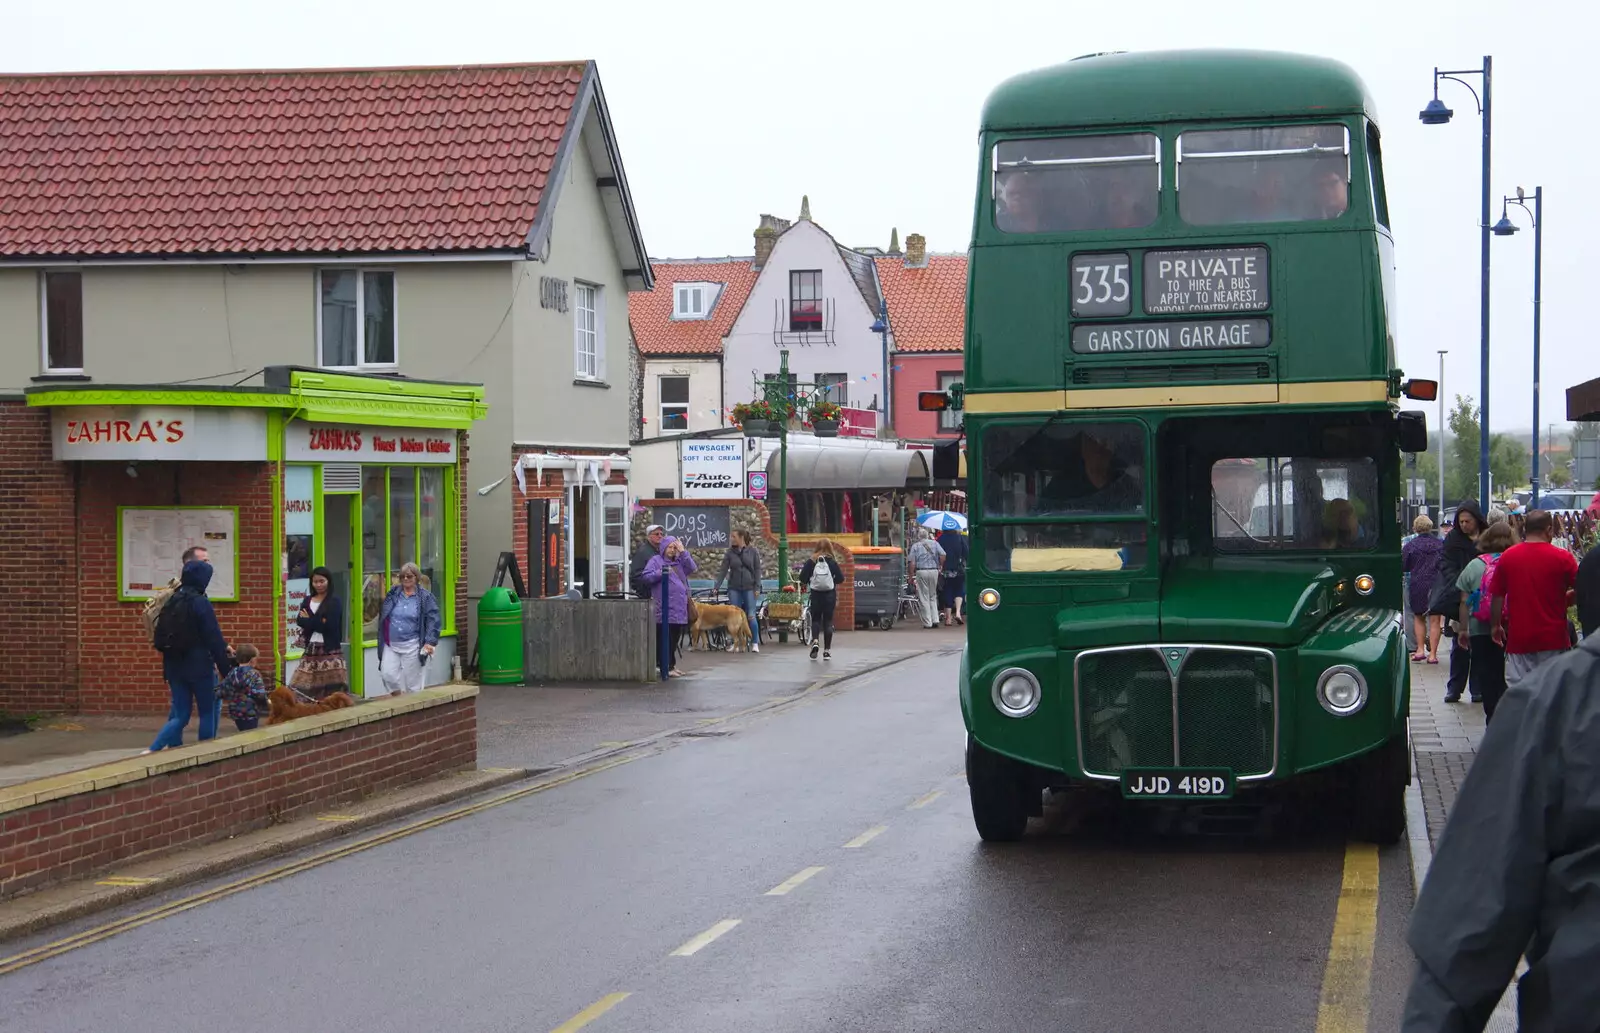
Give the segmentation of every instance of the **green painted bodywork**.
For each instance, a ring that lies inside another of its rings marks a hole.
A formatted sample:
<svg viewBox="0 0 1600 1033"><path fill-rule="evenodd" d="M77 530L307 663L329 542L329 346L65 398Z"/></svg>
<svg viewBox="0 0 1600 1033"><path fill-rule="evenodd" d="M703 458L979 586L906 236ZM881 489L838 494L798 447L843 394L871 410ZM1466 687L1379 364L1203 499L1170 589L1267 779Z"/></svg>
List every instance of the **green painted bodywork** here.
<svg viewBox="0 0 1600 1033"><path fill-rule="evenodd" d="M1388 382L1385 401L1295 406L1309 421L1355 414L1392 424L1399 379L1393 333L1392 238L1376 212L1367 145L1378 136L1370 97L1356 74L1339 62L1280 54L1218 51L1101 56L1018 76L996 89L985 106L969 279L964 389L970 394L1255 383ZM1073 675L1075 658L1084 649L1164 643L1248 645L1272 650L1278 671L1276 779L1321 768L1374 750L1405 729L1410 672L1399 624L1402 590L1399 513L1400 457L1392 438L1378 456L1378 538L1372 550L1268 556L1216 555L1207 542L1175 552L1156 443L1163 422L1173 418L1249 416L1286 412L1286 406L1249 407L1229 404L1009 415L966 413L973 549L968 576L968 641L961 668L961 704L968 731L982 746L1034 766L1056 783L1084 780L1078 757ZM1146 481L1150 563L1145 568L1110 572L1014 573L986 569L982 438L987 425L1053 416L1062 421L1138 419L1149 429ZM1147 248L1198 248L1262 245L1270 252L1271 308L1247 314L1271 319L1274 343L1266 349L1090 355L1071 352L1069 261L1075 252L1128 251L1133 272L1131 322L1176 318L1142 314L1142 254ZM1327 222L1191 227L1177 216L1176 138L1184 129L1307 121L1343 123L1350 132L1350 208ZM992 222L992 147L1005 138L1106 131L1110 128L1155 132L1161 137L1161 210L1153 226L1133 231L1015 234L1000 232ZM1335 717L1318 704L1314 686L1335 664L1355 667L1367 681L1370 700L1354 717ZM1026 719L1005 718L989 699L994 676L1009 666L1033 671L1044 691L1039 707ZM975 605L983 588L998 589L1002 602L992 613ZM1374 594L1359 598L1352 586L1359 573L1375 578Z"/></svg>

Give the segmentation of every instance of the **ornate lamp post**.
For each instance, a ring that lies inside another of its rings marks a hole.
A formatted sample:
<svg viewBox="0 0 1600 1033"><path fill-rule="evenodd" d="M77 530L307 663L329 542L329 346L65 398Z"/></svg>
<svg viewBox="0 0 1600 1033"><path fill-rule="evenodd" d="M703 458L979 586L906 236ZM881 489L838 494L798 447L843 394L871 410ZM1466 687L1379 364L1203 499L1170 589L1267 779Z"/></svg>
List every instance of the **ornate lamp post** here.
<svg viewBox="0 0 1600 1033"><path fill-rule="evenodd" d="M1491 230L1497 236L1511 236L1519 228L1509 220L1507 212L1510 204L1516 204L1529 214L1532 220L1535 234L1534 243L1533 331L1532 347L1533 375L1532 379L1533 397L1532 421L1533 431L1533 443L1530 509L1538 508L1540 484L1540 445L1538 432L1540 392L1540 328L1542 261L1542 187L1536 186L1534 193L1534 207L1530 210L1525 202L1525 194L1519 186L1515 198L1504 197L1502 217Z"/></svg>

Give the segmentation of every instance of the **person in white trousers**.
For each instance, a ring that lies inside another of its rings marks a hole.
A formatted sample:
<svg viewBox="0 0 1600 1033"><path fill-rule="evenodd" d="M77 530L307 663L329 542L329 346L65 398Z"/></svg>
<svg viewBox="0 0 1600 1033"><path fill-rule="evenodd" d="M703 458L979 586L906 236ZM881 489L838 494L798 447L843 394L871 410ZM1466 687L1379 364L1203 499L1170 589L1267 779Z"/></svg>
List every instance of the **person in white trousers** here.
<svg viewBox="0 0 1600 1033"><path fill-rule="evenodd" d="M425 664L436 648L441 630L441 617L437 600L421 583L421 572L414 563L407 562L399 570L399 583L390 590L383 601L380 613L380 675L390 695L423 691L426 673Z"/></svg>
<svg viewBox="0 0 1600 1033"><path fill-rule="evenodd" d="M926 527L918 527L917 540L911 548L908 558L919 600L923 627L932 628L938 626L939 614L937 594L939 578L945 557L945 552Z"/></svg>

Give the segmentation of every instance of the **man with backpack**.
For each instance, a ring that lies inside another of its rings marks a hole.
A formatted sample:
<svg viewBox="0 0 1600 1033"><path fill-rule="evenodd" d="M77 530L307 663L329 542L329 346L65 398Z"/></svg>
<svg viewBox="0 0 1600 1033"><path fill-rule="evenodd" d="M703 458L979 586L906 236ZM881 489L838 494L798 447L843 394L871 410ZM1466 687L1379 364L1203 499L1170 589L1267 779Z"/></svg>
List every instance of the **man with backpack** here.
<svg viewBox="0 0 1600 1033"><path fill-rule="evenodd" d="M1503 552L1515 545L1515 536L1508 521L1502 520L1490 525L1479 537L1476 544L1481 554L1467 564L1455 583L1461 597L1456 625L1458 631L1457 646L1470 651L1471 661L1469 680L1472 698L1483 703L1486 723L1491 719L1506 689L1505 650L1492 638L1490 620L1495 570Z"/></svg>
<svg viewBox="0 0 1600 1033"><path fill-rule="evenodd" d="M1524 521L1524 542L1505 551L1496 565L1491 590L1491 633L1495 642L1505 647L1508 682L1514 685L1544 663L1572 648L1571 629L1566 613L1573 596L1578 563L1571 553L1551 543L1555 523L1549 511L1531 510Z"/></svg>
<svg viewBox="0 0 1600 1033"><path fill-rule="evenodd" d="M212 605L205 593L213 574L210 563L195 558L185 563L179 585L162 607L155 622L151 643L163 655L163 673L171 692L171 706L168 719L146 753L182 745L182 733L194 709L199 711L199 741L216 737L218 720L216 684L233 666Z"/></svg>

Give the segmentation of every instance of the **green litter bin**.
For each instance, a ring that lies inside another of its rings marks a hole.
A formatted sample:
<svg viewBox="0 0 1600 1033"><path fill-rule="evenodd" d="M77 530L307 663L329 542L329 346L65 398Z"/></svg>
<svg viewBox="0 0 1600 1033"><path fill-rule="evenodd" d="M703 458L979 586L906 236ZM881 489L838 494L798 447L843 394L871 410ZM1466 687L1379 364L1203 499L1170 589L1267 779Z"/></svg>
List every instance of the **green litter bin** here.
<svg viewBox="0 0 1600 1033"><path fill-rule="evenodd" d="M517 684L524 680L523 619L521 604L511 590L502 586L491 587L480 600L478 607L479 678L481 684Z"/></svg>

